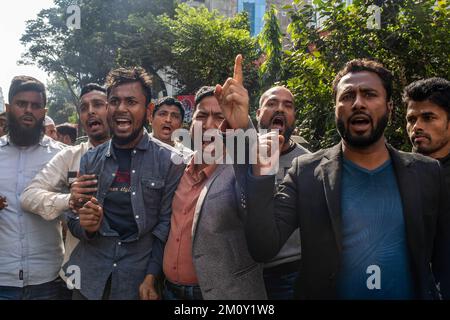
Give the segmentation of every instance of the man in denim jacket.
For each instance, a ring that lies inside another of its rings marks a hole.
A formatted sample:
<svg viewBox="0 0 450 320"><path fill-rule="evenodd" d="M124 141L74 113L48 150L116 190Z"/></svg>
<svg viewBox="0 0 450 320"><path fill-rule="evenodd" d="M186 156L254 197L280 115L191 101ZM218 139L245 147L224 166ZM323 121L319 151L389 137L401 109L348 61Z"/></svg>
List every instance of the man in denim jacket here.
<svg viewBox="0 0 450 320"><path fill-rule="evenodd" d="M161 272L163 249L169 231L170 223L172 198L184 168L182 155L174 149L150 137L144 128L151 96L151 80L142 68L120 69L111 71L106 80L108 101L108 120L112 133L112 140L88 152L81 158L78 187L85 187L93 183L97 183L95 196L77 194L72 187L73 199L77 205L81 201L88 201L73 214L68 217L68 226L73 235L81 240L63 269L75 285L73 299L158 299L154 284L155 277ZM93 176L97 179L89 181Z"/></svg>

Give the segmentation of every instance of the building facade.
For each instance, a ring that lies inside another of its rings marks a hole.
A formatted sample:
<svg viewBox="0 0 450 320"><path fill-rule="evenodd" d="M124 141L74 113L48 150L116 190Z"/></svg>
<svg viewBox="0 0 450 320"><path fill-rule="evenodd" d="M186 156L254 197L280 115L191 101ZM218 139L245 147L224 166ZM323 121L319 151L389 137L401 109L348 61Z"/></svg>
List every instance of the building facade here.
<svg viewBox="0 0 450 320"><path fill-rule="evenodd" d="M278 17L282 31L285 32L290 20L286 11L282 9L283 6L292 4L292 0L182 0L189 5L197 7L203 5L210 10L216 10L226 17L233 17L238 13L244 11L248 12L250 23L251 33L252 37L258 35L261 31L264 25L263 19L265 12L269 9L271 5L275 5L278 11Z"/></svg>

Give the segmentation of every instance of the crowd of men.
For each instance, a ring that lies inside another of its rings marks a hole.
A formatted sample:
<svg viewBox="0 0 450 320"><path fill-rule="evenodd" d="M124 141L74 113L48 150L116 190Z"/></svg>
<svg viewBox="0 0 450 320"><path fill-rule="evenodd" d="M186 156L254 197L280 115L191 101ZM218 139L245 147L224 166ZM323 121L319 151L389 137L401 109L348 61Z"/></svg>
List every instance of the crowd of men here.
<svg viewBox="0 0 450 320"><path fill-rule="evenodd" d="M210 162L196 156L218 144L205 135L212 130L223 136L255 129L249 115L249 96L244 84L241 55L236 58L234 74L222 85L200 87L195 96L195 107L189 132L192 141L202 141L191 150L173 136L182 127L186 110L174 97L160 98L150 112L152 82L146 71L139 67L113 69L107 76L105 85L89 84L81 88L78 115L88 141L77 144L77 127L67 123L56 126L46 114L46 88L39 80L21 75L12 79L5 111L0 117L0 300L43 299L105 300L114 299L175 300L228 299L450 299L450 82L440 77L415 81L404 89L403 98L412 153L398 151L385 140L384 132L393 111L391 72L378 62L362 59L349 61L333 81L336 125L342 141L333 147L312 153L294 141L296 110L293 93L285 86L274 86L261 95L256 115L257 130L261 132L257 140L245 140L246 152L267 150L279 155L268 162L257 156L253 163L246 156L244 163ZM276 168L276 174L266 174L268 168ZM226 155L230 147L224 144L222 152ZM150 134L146 128L149 121L153 130Z"/></svg>

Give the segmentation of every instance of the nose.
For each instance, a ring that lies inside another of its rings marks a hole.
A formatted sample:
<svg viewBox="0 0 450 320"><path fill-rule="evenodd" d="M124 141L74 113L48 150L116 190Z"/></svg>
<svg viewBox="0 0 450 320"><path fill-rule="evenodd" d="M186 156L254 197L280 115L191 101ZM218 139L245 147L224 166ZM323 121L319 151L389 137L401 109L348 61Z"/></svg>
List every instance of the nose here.
<svg viewBox="0 0 450 320"><path fill-rule="evenodd" d="M172 119L172 117L169 113L165 118L164 121L167 123L171 123Z"/></svg>
<svg viewBox="0 0 450 320"><path fill-rule="evenodd" d="M89 104L88 110L88 114L93 114L95 113L95 109L93 105L91 104Z"/></svg>
<svg viewBox="0 0 450 320"><path fill-rule="evenodd" d="M209 115L205 123L205 129L211 129L218 128L218 126L215 121L213 116L211 115Z"/></svg>
<svg viewBox="0 0 450 320"><path fill-rule="evenodd" d="M128 110L126 103L126 102L124 99L122 102L121 100L116 109L117 111L121 111L124 112Z"/></svg>
<svg viewBox="0 0 450 320"><path fill-rule="evenodd" d="M413 126L413 128L412 128L414 132L423 131L423 124L421 120L419 119L421 118L417 119Z"/></svg>
<svg viewBox="0 0 450 320"><path fill-rule="evenodd" d="M32 105L32 103L27 103L26 107L25 108L25 113L27 113L31 114L33 110Z"/></svg>
<svg viewBox="0 0 450 320"><path fill-rule="evenodd" d="M355 96L355 98L352 106L352 110L357 110L364 109L366 108L365 101L362 94L361 93L357 93Z"/></svg>

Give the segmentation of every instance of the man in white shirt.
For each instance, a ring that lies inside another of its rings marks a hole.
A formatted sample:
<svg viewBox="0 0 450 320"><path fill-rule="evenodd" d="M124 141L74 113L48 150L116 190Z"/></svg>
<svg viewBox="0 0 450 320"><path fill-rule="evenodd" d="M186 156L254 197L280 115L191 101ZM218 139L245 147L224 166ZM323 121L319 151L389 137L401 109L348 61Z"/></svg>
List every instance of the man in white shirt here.
<svg viewBox="0 0 450 320"><path fill-rule="evenodd" d="M96 84L89 84L82 88L80 96L81 103L79 109L80 121L89 138L89 140L78 145L66 148L57 154L34 178L31 183L24 191L20 199L22 207L26 210L36 214L47 220L55 220L69 210L70 190L71 183L76 179L79 169L81 157L91 148L101 144L109 139L109 128L107 120L107 106L106 89ZM67 232L65 243L65 252L63 264L67 261L79 240ZM65 280L65 274L61 271L60 276Z"/></svg>
<svg viewBox="0 0 450 320"><path fill-rule="evenodd" d="M49 299L59 299L63 288L63 283L58 274L63 257L63 248L61 232L61 224L59 220L47 221L22 209L19 202L19 196L34 176L56 153L62 149L63 145L44 135L44 119L46 112L46 94L44 84L34 78L26 76L18 76L13 79L10 86L6 108L9 130L8 134L0 138L0 194L7 199L7 206L0 205L0 300Z"/></svg>

